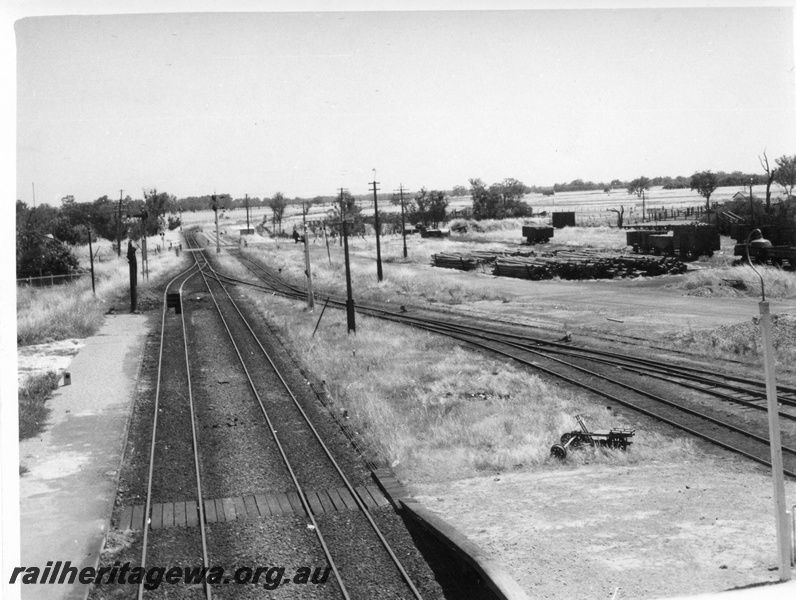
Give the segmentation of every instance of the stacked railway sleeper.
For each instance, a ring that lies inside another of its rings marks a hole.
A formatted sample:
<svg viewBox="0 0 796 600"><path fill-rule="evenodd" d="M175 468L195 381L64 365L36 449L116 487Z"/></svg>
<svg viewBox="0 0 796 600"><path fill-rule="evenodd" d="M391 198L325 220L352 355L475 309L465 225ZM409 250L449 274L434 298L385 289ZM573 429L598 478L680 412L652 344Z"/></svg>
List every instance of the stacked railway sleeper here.
<svg viewBox="0 0 796 600"><path fill-rule="evenodd" d="M588 250L559 250L551 252L496 252L444 253L432 255L432 266L469 271L492 264L494 275L535 280L558 278L571 280L588 279L607 279L684 273L688 267L680 260L670 257L660 257L636 256Z"/></svg>
<svg viewBox="0 0 796 600"><path fill-rule="evenodd" d="M496 260L498 254L494 252L482 251L473 251L465 254L459 253L443 253L433 254L431 264L436 267L462 270L466 271L473 270L481 266L491 264Z"/></svg>
<svg viewBox="0 0 796 600"><path fill-rule="evenodd" d="M688 269L681 261L667 257L658 258L622 256L601 253L573 252L559 252L554 256L518 257L502 257L495 260L494 275L535 280L550 279L556 277L569 280L594 279L608 279L683 273Z"/></svg>
<svg viewBox="0 0 796 600"><path fill-rule="evenodd" d="M517 363L532 371L582 390L601 403L607 401L611 407L631 409L629 414L642 415L687 434L770 467L765 383L761 380L693 364L693 360L677 360L649 359L637 354L627 354L534 336L524 327L506 323L405 306L400 310L385 306L357 304L356 311L364 314L408 325L455 339L473 349ZM796 386L778 385L785 472L787 476L796 478ZM242 253L235 253L256 279L249 284L299 300L304 291L281 279L266 267ZM330 304L342 309L345 305L344 299L331 297ZM644 429L636 429L636 443L644 444ZM551 432L551 444L556 441L561 432Z"/></svg>
<svg viewBox="0 0 796 600"><path fill-rule="evenodd" d="M159 582L150 576L136 585L116 583L94 587L92 598L160 597L207 598L260 598L279 587L279 597L366 598L442 598L444 593L405 527L371 477L370 470L313 393L281 345L266 335L238 290L224 282L197 248L191 248L196 263L168 284L164 297L156 360L150 360L148 383L142 386L131 423L119 493L113 519L112 552L102 558L109 569L124 563L161 572Z"/></svg>

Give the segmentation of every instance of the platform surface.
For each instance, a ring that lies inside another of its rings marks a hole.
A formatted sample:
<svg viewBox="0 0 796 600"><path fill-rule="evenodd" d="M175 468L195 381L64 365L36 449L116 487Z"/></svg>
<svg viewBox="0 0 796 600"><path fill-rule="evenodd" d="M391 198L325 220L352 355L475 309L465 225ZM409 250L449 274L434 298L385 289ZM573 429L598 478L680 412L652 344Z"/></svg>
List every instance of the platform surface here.
<svg viewBox="0 0 796 600"><path fill-rule="evenodd" d="M97 335L85 340L85 345L70 363L71 385L59 387L48 402L51 409L49 422L43 434L20 443L20 461L30 470L20 480L21 566L44 569L48 561L68 561L79 568L95 565L104 539L116 493L118 472L149 320L141 315L108 315ZM22 598L52 600L84 598L88 587L77 583L73 585L22 585Z"/></svg>

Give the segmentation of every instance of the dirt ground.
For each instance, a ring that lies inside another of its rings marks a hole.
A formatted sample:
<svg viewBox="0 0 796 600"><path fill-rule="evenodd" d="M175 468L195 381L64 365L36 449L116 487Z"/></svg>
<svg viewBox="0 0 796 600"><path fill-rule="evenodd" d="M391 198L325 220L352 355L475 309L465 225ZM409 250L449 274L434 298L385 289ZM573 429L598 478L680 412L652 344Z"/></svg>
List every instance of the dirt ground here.
<svg viewBox="0 0 796 600"><path fill-rule="evenodd" d="M536 472L494 474L474 479L410 486L417 499L478 544L507 569L532 598L567 599L580 597L644 599L724 590L778 580L771 474L739 459L726 455L682 464L653 463L633 466L560 468ZM793 500L796 484L788 482L787 495Z"/></svg>

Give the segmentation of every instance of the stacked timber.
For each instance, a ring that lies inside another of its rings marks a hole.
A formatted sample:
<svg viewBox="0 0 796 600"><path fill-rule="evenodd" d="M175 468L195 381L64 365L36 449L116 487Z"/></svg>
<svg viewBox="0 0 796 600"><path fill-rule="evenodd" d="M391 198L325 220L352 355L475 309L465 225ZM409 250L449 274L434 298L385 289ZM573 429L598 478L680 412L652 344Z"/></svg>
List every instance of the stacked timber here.
<svg viewBox="0 0 796 600"><path fill-rule="evenodd" d="M560 252L555 256L517 257L499 257L495 262L494 271L495 275L535 280L558 278L570 280L593 279L606 279L683 273L688 268L680 261L671 257L621 256L607 254L576 252Z"/></svg>
<svg viewBox="0 0 796 600"><path fill-rule="evenodd" d="M472 270L481 265L492 264L501 254L500 252L490 251L473 251L466 254L454 253L444 253L432 255L432 266L447 268L452 268L462 270Z"/></svg>

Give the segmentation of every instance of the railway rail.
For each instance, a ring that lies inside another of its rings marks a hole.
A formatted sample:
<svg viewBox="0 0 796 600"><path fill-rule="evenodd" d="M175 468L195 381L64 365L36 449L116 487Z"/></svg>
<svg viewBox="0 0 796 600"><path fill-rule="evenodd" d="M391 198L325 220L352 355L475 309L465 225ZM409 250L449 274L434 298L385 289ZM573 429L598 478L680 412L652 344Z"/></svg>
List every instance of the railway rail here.
<svg viewBox="0 0 796 600"><path fill-rule="evenodd" d="M765 382L726 373L708 373L698 368L535 337L504 324L473 324L471 319L406 307L397 310L369 304L360 304L355 307L358 313L405 324L452 338L477 349L504 357L588 391L618 404L623 405L720 447L740 454L768 467L770 454L765 417ZM252 285L269 292L300 300L307 296L304 290L281 279L278 275L231 245L229 250L254 277L254 282L224 275L230 283ZM780 417L790 421L796 420L796 388L779 385ZM796 436L787 428L783 433L786 475L796 478ZM689 394L673 392L664 397L653 390L668 387L688 390ZM329 297L328 305L340 308L346 306L343 299Z"/></svg>
<svg viewBox="0 0 796 600"><path fill-rule="evenodd" d="M308 554L322 557L331 569L340 598L374 597L422 598L421 591L398 555L407 556L406 548L394 549L395 532L382 533L386 518L378 513L387 505L349 476L351 459L337 457L324 440L322 428L313 423L311 407L303 406L294 376L284 371L284 366L247 317L247 309L230 292L222 274L218 274L190 238L186 239L195 263L168 283L164 295L146 480L146 492L142 515L141 566L168 563L167 556L179 556L188 561L199 557L205 570L215 561L228 559L228 548L213 545L221 539L219 519L206 514L224 485L218 473L212 440L202 440L200 433L212 439L216 418L212 416L218 405L206 391L194 390L192 380L201 379L208 368L191 368L198 361L196 329L200 317L183 301L211 306L216 319L215 329L224 331L226 336L213 336L214 346L226 345L225 352L236 355L237 367L224 367L225 377L235 381L238 389L248 388L248 394L235 394L248 404L247 425L267 432L271 454L279 454L283 473L277 473L275 487L283 491L289 484L294 491L285 494L300 531L296 535L306 541L310 531L318 546ZM162 528L163 515L153 510L190 489L194 490L189 494L188 527L178 532L176 544L174 530ZM204 579L201 586L202 597L211 599L215 588ZM269 471L277 470L273 459L255 457L255 465L270 464ZM142 582L138 589L138 599L158 593L148 590ZM276 552L277 540L264 538L258 542ZM198 586L186 586L185 594L195 598ZM169 306L179 306L179 318L169 314ZM252 423L252 412L258 412L262 423ZM223 439L234 438L237 433L226 431ZM169 423L168 434L160 432L164 423ZM203 316L202 326L209 327L211 322ZM426 583L435 598L438 590ZM175 356L183 356L177 369ZM179 304L174 303L174 293L179 294Z"/></svg>

